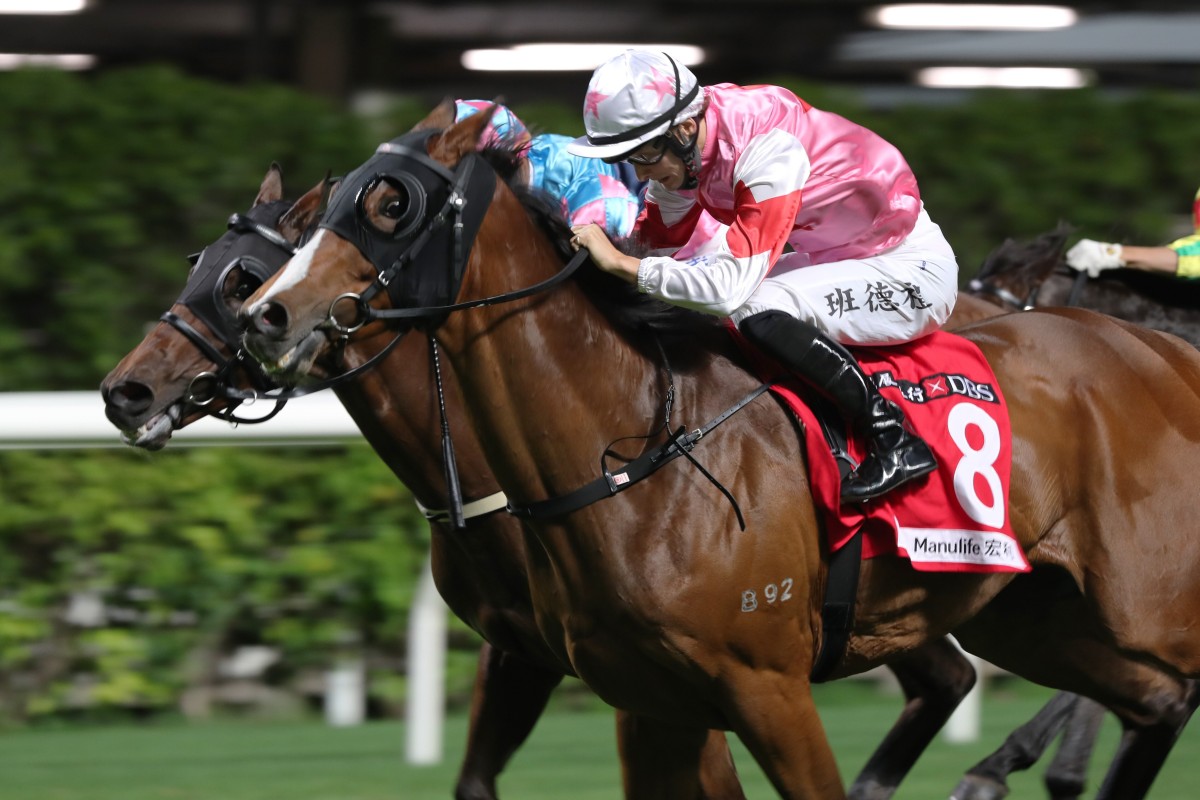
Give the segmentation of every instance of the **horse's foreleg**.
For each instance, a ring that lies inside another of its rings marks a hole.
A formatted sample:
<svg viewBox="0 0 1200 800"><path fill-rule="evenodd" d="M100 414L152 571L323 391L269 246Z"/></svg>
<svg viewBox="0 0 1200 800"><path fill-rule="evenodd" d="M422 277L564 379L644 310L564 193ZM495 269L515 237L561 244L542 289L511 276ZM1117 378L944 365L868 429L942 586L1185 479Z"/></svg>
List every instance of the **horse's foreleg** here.
<svg viewBox="0 0 1200 800"><path fill-rule="evenodd" d="M1014 772L1025 770L1039 759L1054 738L1062 729L1082 698L1074 694L1059 692L1030 720L1012 732L997 750L969 769L951 795L951 800L998 800L1008 795L1007 777Z"/></svg>
<svg viewBox="0 0 1200 800"><path fill-rule="evenodd" d="M622 765L624 790L627 800L658 800L665 798L684 800L745 800L724 733L678 725L617 711L618 747Z"/></svg>
<svg viewBox="0 0 1200 800"><path fill-rule="evenodd" d="M1166 758L1200 701L1197 681L1188 681L1180 696L1160 696L1157 703L1158 721L1150 725L1139 727L1127 726L1112 765L1097 795L1097 800L1142 800L1147 794Z"/></svg>
<svg viewBox="0 0 1200 800"><path fill-rule="evenodd" d="M455 800L496 800L496 779L513 754L525 740L543 711L552 691L562 680L563 674L546 670L497 649L485 643L481 649L474 688L466 750L455 790Z"/></svg>
<svg viewBox="0 0 1200 800"><path fill-rule="evenodd" d="M746 670L746 674L730 679L727 685L732 691L731 704L725 713L734 731L755 759L781 797L787 800L846 800L845 790L836 762L814 702L807 677L773 672Z"/></svg>
<svg viewBox="0 0 1200 800"><path fill-rule="evenodd" d="M886 800L892 797L901 781L975 683L975 673L971 664L949 639L940 639L926 644L889 664L904 692L907 701L900 717L873 754L850 788L848 795L851 800Z"/></svg>
<svg viewBox="0 0 1200 800"><path fill-rule="evenodd" d="M1062 742L1056 755L1046 772L1043 781L1052 800L1075 800L1081 796L1086 785L1087 769L1106 709L1101 704L1084 697L1080 697L1067 722Z"/></svg>

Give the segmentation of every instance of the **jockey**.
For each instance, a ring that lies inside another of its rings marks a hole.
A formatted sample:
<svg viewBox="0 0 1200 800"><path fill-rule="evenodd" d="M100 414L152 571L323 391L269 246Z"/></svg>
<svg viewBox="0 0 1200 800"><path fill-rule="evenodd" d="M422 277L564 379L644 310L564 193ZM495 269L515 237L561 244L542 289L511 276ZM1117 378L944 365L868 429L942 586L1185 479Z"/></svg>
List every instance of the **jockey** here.
<svg viewBox="0 0 1200 800"><path fill-rule="evenodd" d="M1181 278L1193 279L1200 278L1200 191L1197 191L1193 204L1193 234L1178 239L1165 246L1137 246L1116 244L1081 238L1066 254L1067 264L1075 270L1085 272L1092 278L1097 278L1101 272L1110 269L1126 267L1148 271L1169 273Z"/></svg>
<svg viewBox="0 0 1200 800"><path fill-rule="evenodd" d="M839 116L813 108L786 89L773 86L699 85L693 73L663 53L628 49L594 70L584 104L585 137L575 141L569 151L608 162L628 161L649 184L638 230L651 246L678 246L693 234L702 211L719 221L718 240L689 260L660 256L638 259L619 253L598 227L577 226L574 245L587 247L598 265L664 301L731 318L745 337L833 400L849 423L868 441L868 456L841 486L844 504L876 497L937 468L931 449L907 428L902 410L882 396L843 344L877 346L908 342L937 330L949 317L957 296L958 269L953 250L923 207L914 175L897 149L878 135Z"/></svg>
<svg viewBox="0 0 1200 800"><path fill-rule="evenodd" d="M565 216L571 225L596 223L614 236L625 237L631 233L641 208L641 184L632 168L625 164L608 164L598 160L578 157L566 152L572 137L552 134L531 135L525 125L505 106L482 100L457 100L456 122L494 106L492 118L480 139L480 147L501 143L524 153L520 179L530 186L542 190L559 202Z"/></svg>

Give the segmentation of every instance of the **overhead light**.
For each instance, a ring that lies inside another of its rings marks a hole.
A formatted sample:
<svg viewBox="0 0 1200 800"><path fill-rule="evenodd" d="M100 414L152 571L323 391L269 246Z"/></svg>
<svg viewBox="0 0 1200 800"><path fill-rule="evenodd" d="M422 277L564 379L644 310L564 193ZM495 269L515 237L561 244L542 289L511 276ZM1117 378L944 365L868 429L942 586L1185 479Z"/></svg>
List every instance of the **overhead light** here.
<svg viewBox="0 0 1200 800"><path fill-rule="evenodd" d="M1059 89L1082 88L1090 83L1088 76L1083 70L1064 68L1016 67L993 68L987 67L952 67L945 66L925 68L917 72L916 81L919 85L936 88L1016 88L1031 89L1036 88Z"/></svg>
<svg viewBox="0 0 1200 800"><path fill-rule="evenodd" d="M0 0L0 14L68 14L82 12L88 5L90 0Z"/></svg>
<svg viewBox="0 0 1200 800"><path fill-rule="evenodd" d="M35 54L13 53L0 53L0 70L13 70L26 67L35 67L57 69L69 71L80 71L90 69L95 65L96 57L88 54Z"/></svg>
<svg viewBox="0 0 1200 800"><path fill-rule="evenodd" d="M539 43L516 45L501 49L477 49L464 52L460 61L465 69L476 71L591 71L624 49L635 48L665 52L681 64L692 66L704 62L704 51L699 47L687 45L665 44L618 44Z"/></svg>
<svg viewBox="0 0 1200 800"><path fill-rule="evenodd" d="M1068 27L1078 21L1078 13L1070 7L1046 5L952 4L900 4L882 6L869 10L866 15L868 22L882 28L909 29L1006 30L1044 30Z"/></svg>

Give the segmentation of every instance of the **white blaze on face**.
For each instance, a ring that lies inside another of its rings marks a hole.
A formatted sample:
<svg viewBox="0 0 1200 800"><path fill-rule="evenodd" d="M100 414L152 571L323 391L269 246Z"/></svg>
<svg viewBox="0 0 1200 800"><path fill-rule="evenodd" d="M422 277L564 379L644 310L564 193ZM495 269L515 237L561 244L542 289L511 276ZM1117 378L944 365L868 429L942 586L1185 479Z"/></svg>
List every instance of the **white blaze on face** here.
<svg viewBox="0 0 1200 800"><path fill-rule="evenodd" d="M322 229L291 258L272 286L255 305L256 307L273 299L275 295L294 287L306 278L311 268L314 256L326 232Z"/></svg>

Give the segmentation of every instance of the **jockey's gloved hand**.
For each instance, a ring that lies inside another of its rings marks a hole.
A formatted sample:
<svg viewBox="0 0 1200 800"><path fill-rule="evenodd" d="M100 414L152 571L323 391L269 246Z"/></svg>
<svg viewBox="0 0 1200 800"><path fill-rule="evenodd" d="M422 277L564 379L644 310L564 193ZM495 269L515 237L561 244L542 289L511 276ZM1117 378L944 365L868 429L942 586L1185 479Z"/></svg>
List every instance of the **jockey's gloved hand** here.
<svg viewBox="0 0 1200 800"><path fill-rule="evenodd" d="M1082 239L1067 251L1065 258L1068 266L1078 271L1085 272L1092 278L1097 278L1102 271L1126 266L1120 244L1109 243L1086 239Z"/></svg>

